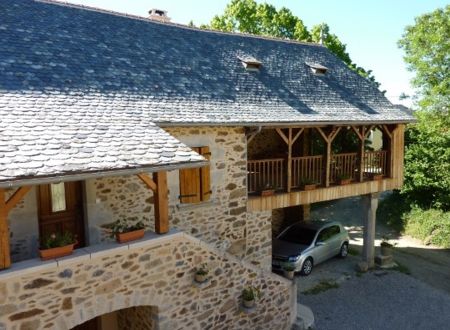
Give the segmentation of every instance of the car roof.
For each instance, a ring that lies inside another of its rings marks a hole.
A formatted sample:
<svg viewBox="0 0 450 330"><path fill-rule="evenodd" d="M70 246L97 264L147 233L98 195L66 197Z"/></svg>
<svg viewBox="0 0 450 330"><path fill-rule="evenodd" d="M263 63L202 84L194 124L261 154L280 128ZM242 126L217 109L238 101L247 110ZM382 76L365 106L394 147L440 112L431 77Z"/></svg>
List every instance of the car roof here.
<svg viewBox="0 0 450 330"><path fill-rule="evenodd" d="M313 221L306 221L308 222L303 221L297 222L290 226L290 228L295 226L298 227L316 230L319 230L325 227L327 227L333 225L341 225L339 222L330 220L315 220Z"/></svg>

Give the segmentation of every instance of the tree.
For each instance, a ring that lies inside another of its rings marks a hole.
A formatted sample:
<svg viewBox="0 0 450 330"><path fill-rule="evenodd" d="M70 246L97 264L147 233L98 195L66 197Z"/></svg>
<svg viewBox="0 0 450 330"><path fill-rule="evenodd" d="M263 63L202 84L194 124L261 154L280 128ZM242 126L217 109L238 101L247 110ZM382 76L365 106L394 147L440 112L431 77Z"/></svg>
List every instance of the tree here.
<svg viewBox="0 0 450 330"><path fill-rule="evenodd" d="M415 87L418 88L421 95L421 100L419 104L425 107L431 106L436 107L436 102L447 108L450 100L450 71L449 67L450 59L450 4L444 8L438 9L432 12L416 17L414 25L406 27L405 32L398 44L405 52L404 59L408 66L409 70L414 72L415 76L412 82Z"/></svg>
<svg viewBox="0 0 450 330"><path fill-rule="evenodd" d="M283 7L278 10L272 5L265 3L258 3L254 0L232 0L227 6L222 15L217 15L211 20L210 25L204 25L200 28L208 28L222 31L247 33L288 39L307 42L321 42L350 68L379 87L380 85L375 79L370 70L367 71L353 63L346 49L346 45L342 43L336 35L331 33L328 25L323 23L315 26L309 32L301 19L293 14L288 8Z"/></svg>
<svg viewBox="0 0 450 330"><path fill-rule="evenodd" d="M405 162L405 177L402 192L407 197L409 201L424 208L434 207L442 209L446 211L450 211L450 113L448 110L436 109L429 109L415 112L418 122L407 130L406 139Z"/></svg>

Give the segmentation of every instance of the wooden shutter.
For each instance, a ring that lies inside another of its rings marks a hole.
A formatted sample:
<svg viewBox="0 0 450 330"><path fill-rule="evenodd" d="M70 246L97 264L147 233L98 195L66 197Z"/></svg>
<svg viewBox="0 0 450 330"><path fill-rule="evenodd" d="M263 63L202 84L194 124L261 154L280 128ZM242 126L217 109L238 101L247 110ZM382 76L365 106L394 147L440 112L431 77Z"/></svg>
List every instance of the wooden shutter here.
<svg viewBox="0 0 450 330"><path fill-rule="evenodd" d="M210 165L200 168L201 184L201 199L202 201L206 201L210 199L211 194L210 177ZM203 147L200 147L200 152L199 152L203 157L209 161L211 157L210 148L207 146Z"/></svg>
<svg viewBox="0 0 450 330"><path fill-rule="evenodd" d="M180 185L180 199L181 203L197 203L201 201L201 196L200 173L200 168L192 168L190 169L182 169L179 171ZM200 148L190 148L199 153L200 153Z"/></svg>

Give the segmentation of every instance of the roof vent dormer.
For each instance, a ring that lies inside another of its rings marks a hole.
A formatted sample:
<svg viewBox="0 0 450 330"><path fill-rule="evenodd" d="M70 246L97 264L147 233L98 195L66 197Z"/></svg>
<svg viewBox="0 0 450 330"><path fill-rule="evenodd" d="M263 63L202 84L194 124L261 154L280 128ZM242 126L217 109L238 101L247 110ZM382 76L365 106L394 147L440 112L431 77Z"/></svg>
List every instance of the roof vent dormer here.
<svg viewBox="0 0 450 330"><path fill-rule="evenodd" d="M243 56L239 57L238 55L238 58L242 63L244 67L247 71L259 71L262 65L262 62L251 56Z"/></svg>
<svg viewBox="0 0 450 330"><path fill-rule="evenodd" d="M149 19L162 22L169 22L170 20L170 19L167 15L167 11L153 8L149 12Z"/></svg>
<svg viewBox="0 0 450 330"><path fill-rule="evenodd" d="M305 62L306 65L310 67L313 73L317 75L325 75L325 74L328 70L328 68L322 65L317 63Z"/></svg>

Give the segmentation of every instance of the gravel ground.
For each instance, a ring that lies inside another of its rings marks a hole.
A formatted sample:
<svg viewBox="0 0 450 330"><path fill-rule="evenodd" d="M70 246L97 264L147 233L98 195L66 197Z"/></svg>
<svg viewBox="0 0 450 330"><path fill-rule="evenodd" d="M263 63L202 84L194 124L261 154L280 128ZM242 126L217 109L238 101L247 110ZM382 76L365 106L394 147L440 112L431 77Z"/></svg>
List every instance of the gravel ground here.
<svg viewBox="0 0 450 330"><path fill-rule="evenodd" d="M341 283L339 288L328 290L315 295L307 295L299 294L298 302L311 308L314 314L316 329L320 330L331 329L336 330L343 329L348 330L355 329L359 330L368 329L408 329L445 330L450 329L450 295L432 287L407 275L393 271L377 271L364 274L360 277L353 277Z"/></svg>

